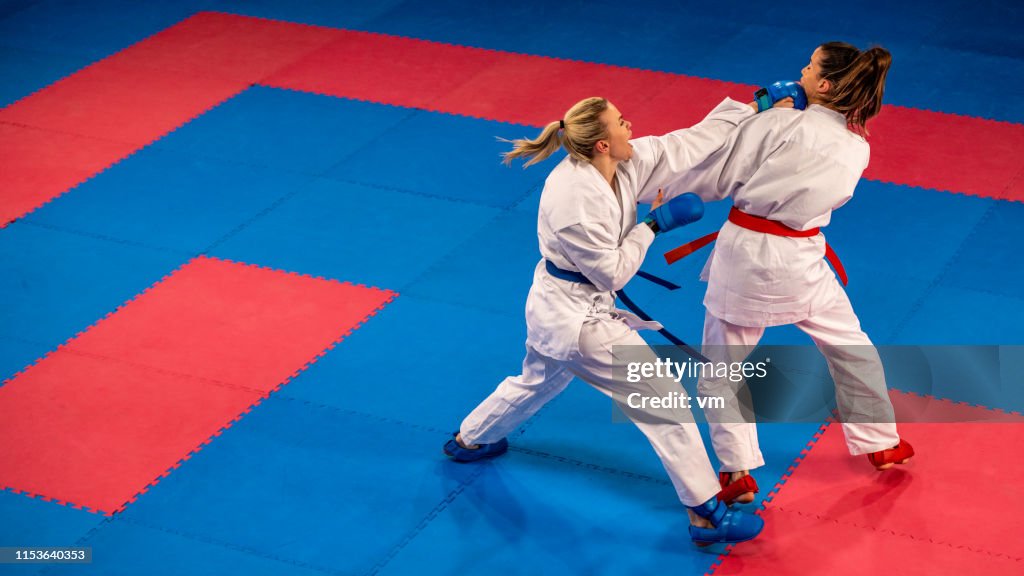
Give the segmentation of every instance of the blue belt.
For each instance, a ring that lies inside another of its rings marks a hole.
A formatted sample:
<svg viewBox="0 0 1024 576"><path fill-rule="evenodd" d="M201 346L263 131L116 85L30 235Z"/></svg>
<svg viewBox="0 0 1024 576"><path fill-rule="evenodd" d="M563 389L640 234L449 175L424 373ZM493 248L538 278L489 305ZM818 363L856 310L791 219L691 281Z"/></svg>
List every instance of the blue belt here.
<svg viewBox="0 0 1024 576"><path fill-rule="evenodd" d="M549 260L545 259L546 269L550 275L565 281L580 283L585 284L592 285L594 284L581 273L582 272L565 270L558 267Z"/></svg>
<svg viewBox="0 0 1024 576"><path fill-rule="evenodd" d="M561 269L549 260L545 259L546 270L553 277L567 281L590 285L595 285L581 272ZM671 342L685 351L693 357L705 362L710 362L706 357L664 328L657 331ZM647 314L626 295L623 288L615 293L618 298L627 308L644 321L652 321L651 317ZM681 287L671 282L642 271L638 271L637 275L671 290L679 289Z"/></svg>

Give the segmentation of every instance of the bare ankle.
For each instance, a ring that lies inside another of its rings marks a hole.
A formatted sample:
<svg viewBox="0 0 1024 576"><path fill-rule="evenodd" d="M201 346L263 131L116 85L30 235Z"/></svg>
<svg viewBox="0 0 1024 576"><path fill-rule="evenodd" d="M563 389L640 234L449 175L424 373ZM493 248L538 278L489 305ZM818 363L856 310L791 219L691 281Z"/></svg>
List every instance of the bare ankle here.
<svg viewBox="0 0 1024 576"><path fill-rule="evenodd" d="M738 479L749 475L749 471L746 470L731 472L730 481L737 481Z"/></svg>
<svg viewBox="0 0 1024 576"><path fill-rule="evenodd" d="M698 515L692 510L688 510L689 518L692 525L702 528L712 528L715 526L708 520Z"/></svg>
<svg viewBox="0 0 1024 576"><path fill-rule="evenodd" d="M461 438L461 434L456 434L455 439L459 446L465 449L474 450L479 448L479 445L473 444L466 445Z"/></svg>

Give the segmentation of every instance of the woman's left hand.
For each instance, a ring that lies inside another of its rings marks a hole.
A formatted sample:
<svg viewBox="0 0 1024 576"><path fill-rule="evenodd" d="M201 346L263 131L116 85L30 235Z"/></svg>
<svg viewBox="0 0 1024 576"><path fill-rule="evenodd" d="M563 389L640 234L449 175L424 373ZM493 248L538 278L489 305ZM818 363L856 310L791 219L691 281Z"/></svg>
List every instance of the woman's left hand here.
<svg viewBox="0 0 1024 576"><path fill-rule="evenodd" d="M773 104L772 108L794 108L794 101L793 97L786 97L779 100Z"/></svg>

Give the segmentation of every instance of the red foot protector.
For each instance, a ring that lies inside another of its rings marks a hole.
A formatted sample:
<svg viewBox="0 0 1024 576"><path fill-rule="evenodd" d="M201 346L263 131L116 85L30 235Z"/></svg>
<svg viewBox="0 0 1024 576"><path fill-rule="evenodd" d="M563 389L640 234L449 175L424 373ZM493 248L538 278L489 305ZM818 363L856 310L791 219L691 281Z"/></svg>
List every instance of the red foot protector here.
<svg viewBox="0 0 1024 576"><path fill-rule="evenodd" d="M363 32L337 31L342 35L339 39L263 80L264 85L401 106L426 108L434 101L500 61L515 57L507 53Z"/></svg>
<svg viewBox="0 0 1024 576"><path fill-rule="evenodd" d="M104 64L136 67L140 66L185 73L255 82L270 73L347 34L343 30L211 12L201 12L107 59Z"/></svg>
<svg viewBox="0 0 1024 576"><path fill-rule="evenodd" d="M0 124L0 164L3 168L0 172L0 227L28 212L87 179L111 163L127 156L136 148L132 145L46 131L28 127Z"/></svg>
<svg viewBox="0 0 1024 576"><path fill-rule="evenodd" d="M266 395L291 378L393 298L393 292L270 270L209 258L197 258L0 387L0 487L114 514Z"/></svg>
<svg viewBox="0 0 1024 576"><path fill-rule="evenodd" d="M864 175L871 179L1008 200L1024 201L1024 190L1011 188L1010 184L1021 168L1019 151L1024 148L1024 125L895 106L885 106L879 116L868 123L872 148L870 163Z"/></svg>
<svg viewBox="0 0 1024 576"><path fill-rule="evenodd" d="M990 412L999 423L900 423L899 432L915 446L916 455L909 463L881 472L875 471L865 456L850 457L840 425L830 425L768 505L767 529L752 546L737 546L715 574L750 573L880 573L1019 574L1024 548L1017 526L1024 513L1024 503L1013 480L1024 473L1024 465L1010 447L1024 445L1024 418L948 402L943 412L962 411L962 422L979 421L980 412ZM898 414L914 403L939 402L893 392Z"/></svg>
<svg viewBox="0 0 1024 576"><path fill-rule="evenodd" d="M31 96L0 110L0 122L25 125L53 131L113 140L142 146L149 143L246 88L250 84L243 81L115 64L101 61L47 87Z"/></svg>

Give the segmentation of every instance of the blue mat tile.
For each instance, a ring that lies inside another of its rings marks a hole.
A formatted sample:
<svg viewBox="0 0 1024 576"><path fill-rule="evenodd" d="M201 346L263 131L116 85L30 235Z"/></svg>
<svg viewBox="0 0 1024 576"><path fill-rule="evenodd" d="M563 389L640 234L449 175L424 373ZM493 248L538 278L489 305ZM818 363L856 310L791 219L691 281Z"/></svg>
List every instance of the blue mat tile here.
<svg viewBox="0 0 1024 576"><path fill-rule="evenodd" d="M301 191L212 250L212 255L289 270L392 289L402 289L450 251L489 223L498 213L496 209L324 179L316 179Z"/></svg>
<svg viewBox="0 0 1024 576"><path fill-rule="evenodd" d="M57 55L48 53L0 46L0 77L4 78L4 82L0 85L0 107L6 106L39 90L84 67L89 61L79 57Z"/></svg>
<svg viewBox="0 0 1024 576"><path fill-rule="evenodd" d="M0 20L11 16L31 6L36 1L32 0L3 0L0 4Z"/></svg>
<svg viewBox="0 0 1024 576"><path fill-rule="evenodd" d="M1024 40L1020 32L1024 24L1024 18L1019 5L1014 2L1002 1L974 3L952 0L948 0L934 5L929 8L940 13L944 23L927 41L938 46L965 50L982 54L1005 56L1019 60L1024 51Z"/></svg>
<svg viewBox="0 0 1024 576"><path fill-rule="evenodd" d="M732 19L694 14L682 7L663 2L647 1L630 8L627 25L619 18L609 18L608 14L621 10L621 6L610 0L588 4L588 9L582 11L570 3L545 3L545 21L557 24L547 33L534 33L508 47L510 51L558 56L578 60L647 69L670 71L699 76L714 76L715 65L710 58L716 46L740 33L745 24ZM469 26L463 34L475 32L482 37L477 42L485 45L489 41L485 33Z"/></svg>
<svg viewBox="0 0 1024 576"><path fill-rule="evenodd" d="M206 3L218 10L236 14L325 26L344 28L362 28L362 24L400 4L402 0L388 0L369 3L337 2L333 0L305 0L293 3L283 3L278 0L217 0Z"/></svg>
<svg viewBox="0 0 1024 576"><path fill-rule="evenodd" d="M335 348L282 389L282 395L447 431L456 430L463 418L507 376L520 372L525 338L525 325L522 319L488 313L471 308L430 301L403 294L348 337Z"/></svg>
<svg viewBox="0 0 1024 576"><path fill-rule="evenodd" d="M536 232L537 215L515 211L509 211L501 214L453 249L406 289L410 294L510 315L524 321L524 308L533 278L534 271L540 258Z"/></svg>
<svg viewBox="0 0 1024 576"><path fill-rule="evenodd" d="M542 574L640 574L658 572L705 574L722 550L702 552L688 540L688 519L671 486L600 471L589 470L555 460L512 452L483 469L482 473L381 569L381 574L459 574L463 573Z"/></svg>
<svg viewBox="0 0 1024 576"><path fill-rule="evenodd" d="M1019 265L1020 248L1024 243L1024 204L1012 202L997 202L964 243L963 247L951 264L942 281L943 286L970 290L977 289L1010 297L1024 298L1024 269Z"/></svg>
<svg viewBox="0 0 1024 576"><path fill-rule="evenodd" d="M1024 331L1020 322L1024 315L1024 299L992 292L940 285L932 289L900 328L892 343L914 345L945 344L1024 344ZM994 286L989 281L977 286L985 291Z"/></svg>
<svg viewBox="0 0 1024 576"><path fill-rule="evenodd" d="M273 396L129 506L123 514L126 519L178 532L187 536L251 550L270 551L276 558L322 569L366 574L480 468L454 465L440 453L445 435Z"/></svg>
<svg viewBox="0 0 1024 576"><path fill-rule="evenodd" d="M7 379L28 366L55 348L47 345L14 338L9 333L8 337L0 337L0 381Z"/></svg>
<svg viewBox="0 0 1024 576"><path fill-rule="evenodd" d="M518 166L507 167L501 164L501 153L510 149L510 144L498 141L497 137L510 139L536 135L535 128L430 112L421 112L388 130L380 137L328 172L329 177L495 207L509 207L528 195L533 188L546 177L546 173L540 169L524 170Z"/></svg>
<svg viewBox="0 0 1024 576"><path fill-rule="evenodd" d="M924 44L919 44L903 52L893 52L893 66L887 84L885 98L886 103L924 108L932 110L1020 123L1024 121L1024 114L1018 98L1007 98L1006 94L1020 94L1024 88L1024 60L1018 55L993 55Z"/></svg>
<svg viewBox="0 0 1024 576"><path fill-rule="evenodd" d="M4 517L4 522L0 523L0 541L5 546L33 546L48 547L71 546L89 531L100 524L106 517L101 515L23 495L0 490L0 517Z"/></svg>
<svg viewBox="0 0 1024 576"><path fill-rule="evenodd" d="M0 302L0 335L6 335L53 348L87 327L170 272L185 261L180 255L36 227L23 222L17 222L0 231Z"/></svg>
<svg viewBox="0 0 1024 576"><path fill-rule="evenodd" d="M846 291L863 329L875 344L887 344L900 342L898 335L899 330L921 298L926 297L931 285L931 279L910 278L894 273L880 275L871 268L856 267L847 269L851 279Z"/></svg>
<svg viewBox="0 0 1024 576"><path fill-rule="evenodd" d="M511 211L527 212L525 213L537 215L539 208L539 201L543 188L542 184L538 184L532 189L528 195L511 207ZM553 163L551 167L555 166Z"/></svg>
<svg viewBox="0 0 1024 576"><path fill-rule="evenodd" d="M96 60L125 48L182 20L201 7L202 2L188 1L162 3L136 2L129 0L66 0L47 2L37 2L0 20L0 44L13 47L52 53L84 56Z"/></svg>
<svg viewBox="0 0 1024 576"><path fill-rule="evenodd" d="M309 178L298 174L235 164L147 148L128 158L27 216L25 221L193 254L202 251L219 239L272 205L279 199L307 185Z"/></svg>
<svg viewBox="0 0 1024 576"><path fill-rule="evenodd" d="M531 38L553 33L558 26L569 27L574 25L566 22L560 23L550 17L554 4L529 2L472 4L458 0L439 0L429 3L406 1L366 23L367 29L386 33L465 45L510 50Z"/></svg>
<svg viewBox="0 0 1024 576"><path fill-rule="evenodd" d="M184 574L218 576L225 574L268 575L323 575L322 571L294 562L275 558L273 549L249 550L188 537L132 522L119 519L109 523L93 534L80 545L92 548L93 560L91 564L69 564L50 567L46 574L93 574L134 576L144 574L156 576Z"/></svg>
<svg viewBox="0 0 1024 576"><path fill-rule="evenodd" d="M77 546L80 539L105 520L104 516L6 491L0 491L0 518L4 518L0 525L0 546L33 548L46 547L68 547ZM4 564L0 570L4 574L21 575L39 574L48 568L52 569L54 564ZM56 565L62 568L68 565Z"/></svg>
<svg viewBox="0 0 1024 576"><path fill-rule="evenodd" d="M739 16L752 24L762 24L814 33L819 36L818 43L836 40L850 42L863 49L872 44L879 44L888 47L897 42L911 46L933 37L937 29L944 25L945 15L936 9L936 3L919 0L908 0L887 5L884 12L868 10L851 10L849 6L840 2L825 2L818 4L813 11L797 4L778 4L766 9L753 9ZM758 52L759 59L766 61L771 52ZM862 44L850 38L863 38Z"/></svg>
<svg viewBox="0 0 1024 576"><path fill-rule="evenodd" d="M384 133L387 129L412 113L407 109L255 85L157 142L154 147L186 152L193 155L232 160L319 175Z"/></svg>
<svg viewBox="0 0 1024 576"><path fill-rule="evenodd" d="M932 281L943 272L995 202L989 199L861 180L853 199L834 213L830 225L822 231L849 270L851 284L856 281L876 282L893 275Z"/></svg>
<svg viewBox="0 0 1024 576"><path fill-rule="evenodd" d="M797 30L781 26L757 25L752 24L747 26L738 34L717 45L710 58L715 71L711 77L733 82L761 85L781 79L799 80L802 68L806 66L815 48L823 42L822 32ZM866 45L868 41L853 37L844 37L845 41L860 45ZM755 53L763 56L750 58L751 46L759 46Z"/></svg>

